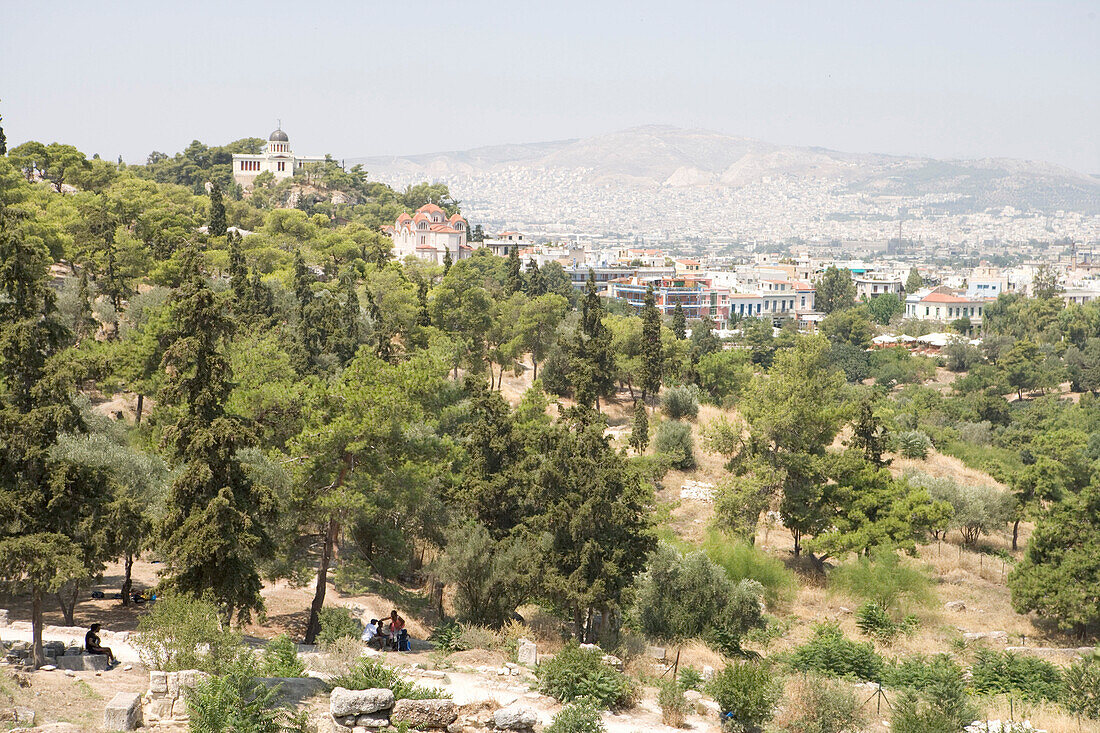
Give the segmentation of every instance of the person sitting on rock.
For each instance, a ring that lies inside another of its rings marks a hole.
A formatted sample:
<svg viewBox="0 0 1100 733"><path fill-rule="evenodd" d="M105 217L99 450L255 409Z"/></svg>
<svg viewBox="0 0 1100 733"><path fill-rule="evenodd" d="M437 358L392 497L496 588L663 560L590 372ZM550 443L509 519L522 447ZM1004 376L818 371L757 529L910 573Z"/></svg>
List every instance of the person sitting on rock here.
<svg viewBox="0 0 1100 733"><path fill-rule="evenodd" d="M361 639L369 647L376 647L380 649L382 645L382 639L384 635L383 627L383 623L377 619L370 619L370 622L364 628Z"/></svg>
<svg viewBox="0 0 1100 733"><path fill-rule="evenodd" d="M93 623L86 635L85 640L85 649L88 654L93 654L106 655L108 659L108 663L111 667L116 664L117 660L114 656L110 648L101 646L98 634L101 628L101 624L97 623Z"/></svg>

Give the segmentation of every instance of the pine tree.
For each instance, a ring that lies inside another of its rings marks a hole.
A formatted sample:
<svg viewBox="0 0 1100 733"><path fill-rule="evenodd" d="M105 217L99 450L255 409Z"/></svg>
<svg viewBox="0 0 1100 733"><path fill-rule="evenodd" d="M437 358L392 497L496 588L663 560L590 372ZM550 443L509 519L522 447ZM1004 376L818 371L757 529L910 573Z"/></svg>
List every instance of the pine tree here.
<svg viewBox="0 0 1100 733"><path fill-rule="evenodd" d="M338 353L341 358L342 363L346 364L353 358L360 342L360 326L361 306L356 288L356 273L352 268L348 268L341 280L342 289L344 294L343 311L342 317L344 332L338 340ZM367 296L374 303L368 291Z"/></svg>
<svg viewBox="0 0 1100 733"><path fill-rule="evenodd" d="M570 377L574 387L576 400L579 405L590 407L595 404L598 408L600 397L610 394L614 387L613 354L611 348L611 332L603 322L604 310L596 288L594 272L590 270L584 298L581 305L581 319L573 340L570 358Z"/></svg>
<svg viewBox="0 0 1100 733"><path fill-rule="evenodd" d="M518 247L513 246L510 250L508 256L508 272L505 284L505 291L509 296L523 289L523 281L521 267L521 262L519 256Z"/></svg>
<svg viewBox="0 0 1100 733"><path fill-rule="evenodd" d="M662 380L663 357L661 339L661 322L660 313L657 308L652 284L647 289L642 315L642 335L643 345L641 379L643 401L649 396L656 396L660 391Z"/></svg>
<svg viewBox="0 0 1100 733"><path fill-rule="evenodd" d="M923 280L916 267L912 267L908 275L905 285L905 292L909 294L915 293L918 290L923 286Z"/></svg>
<svg viewBox="0 0 1100 733"><path fill-rule="evenodd" d="M446 248L443 261L444 272L444 276L449 272L451 267L453 264L453 260L449 249Z"/></svg>
<svg viewBox="0 0 1100 733"><path fill-rule="evenodd" d="M672 331L677 339L682 340L686 338L686 316L683 310L681 302L677 302L674 309L672 317Z"/></svg>
<svg viewBox="0 0 1100 733"><path fill-rule="evenodd" d="M211 236L218 237L225 236L227 232L227 227L226 212L221 187L217 181L213 181L210 193L210 217L208 231Z"/></svg>
<svg viewBox="0 0 1100 733"><path fill-rule="evenodd" d="M318 328L313 307L315 298L311 286L314 281L313 273L307 267L299 249L295 254L293 284L298 306L297 311L297 326L296 331L297 339L294 352L295 366L300 373L312 372L316 367L320 351Z"/></svg>
<svg viewBox="0 0 1100 733"><path fill-rule="evenodd" d="M629 443L639 454L643 453L647 447L649 442L649 429L648 418L644 402L636 401L634 405L634 409Z"/></svg>
<svg viewBox="0 0 1100 733"><path fill-rule="evenodd" d="M258 562L269 554L272 543L266 529L273 515L273 499L268 490L252 483L238 458L238 451L253 444L252 432L238 419L225 414L224 404L232 388L232 371L223 349L234 327L200 273L198 255L191 252L182 289L173 297L176 303L171 341L163 360L167 377L160 396L162 404L177 406L176 420L165 428L165 442L179 470L169 491L164 514L157 531L158 544L169 572L167 584L174 591L200 596L211 593L230 620L246 621L254 611L263 610Z"/></svg>
<svg viewBox="0 0 1100 733"><path fill-rule="evenodd" d="M853 425L853 433L848 445L860 451L865 460L877 467L888 466L892 460L882 458L889 445L889 433L883 424L882 420L874 414L874 406L871 400L863 400L859 405L857 415Z"/></svg>
<svg viewBox="0 0 1100 733"><path fill-rule="evenodd" d="M78 341L94 335L98 327L98 323L93 314L86 267L81 272L78 291L78 312L75 335Z"/></svg>

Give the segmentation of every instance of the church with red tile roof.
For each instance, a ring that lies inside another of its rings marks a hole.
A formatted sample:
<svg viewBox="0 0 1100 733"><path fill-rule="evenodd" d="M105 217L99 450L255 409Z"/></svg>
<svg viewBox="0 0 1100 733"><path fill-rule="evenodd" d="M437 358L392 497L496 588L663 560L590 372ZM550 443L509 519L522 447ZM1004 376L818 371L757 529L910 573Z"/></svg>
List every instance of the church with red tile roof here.
<svg viewBox="0 0 1100 733"><path fill-rule="evenodd" d="M403 212L392 227L384 227L384 231L393 238L393 253L396 258L403 259L411 255L439 264L443 263L446 253L450 252L452 261L468 258L474 250L467 243L468 225L466 220L458 213L448 217L443 209L434 204L425 204L412 215Z"/></svg>

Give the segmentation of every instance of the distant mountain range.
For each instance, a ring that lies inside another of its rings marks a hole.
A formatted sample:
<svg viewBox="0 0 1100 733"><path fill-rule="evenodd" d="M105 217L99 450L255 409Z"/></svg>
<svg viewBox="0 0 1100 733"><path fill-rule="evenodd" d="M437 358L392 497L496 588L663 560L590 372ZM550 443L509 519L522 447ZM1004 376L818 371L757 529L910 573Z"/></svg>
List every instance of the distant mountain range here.
<svg viewBox="0 0 1100 733"><path fill-rule="evenodd" d="M483 205L508 205L495 181L506 178L525 190L524 196L541 196L550 202L569 194L553 187L581 185L633 195L635 191L672 190L688 196L713 195L754 187L777 188L787 196L797 196L800 188L829 191L838 196L856 195L880 201L885 197L916 206L933 202L959 214L1011 207L1025 211L1073 211L1091 215L1100 214L1100 179L1054 164L1013 159L947 160L879 154L845 153L822 148L786 146L711 131L660 126L645 126L588 138L526 144L490 146L470 150L392 157L358 158L347 162L363 164L373 178L400 185L423 180L449 182L456 197Z"/></svg>

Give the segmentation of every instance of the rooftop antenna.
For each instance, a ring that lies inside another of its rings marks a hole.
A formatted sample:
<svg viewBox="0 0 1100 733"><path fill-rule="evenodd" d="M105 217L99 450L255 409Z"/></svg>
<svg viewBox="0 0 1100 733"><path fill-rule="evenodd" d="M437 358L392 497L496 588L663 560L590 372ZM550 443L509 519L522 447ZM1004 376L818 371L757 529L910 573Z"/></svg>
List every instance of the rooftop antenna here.
<svg viewBox="0 0 1100 733"><path fill-rule="evenodd" d="M279 118L277 118L277 129L281 130L281 119Z"/></svg>

